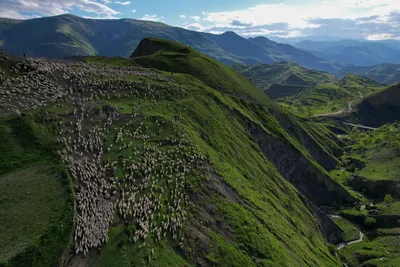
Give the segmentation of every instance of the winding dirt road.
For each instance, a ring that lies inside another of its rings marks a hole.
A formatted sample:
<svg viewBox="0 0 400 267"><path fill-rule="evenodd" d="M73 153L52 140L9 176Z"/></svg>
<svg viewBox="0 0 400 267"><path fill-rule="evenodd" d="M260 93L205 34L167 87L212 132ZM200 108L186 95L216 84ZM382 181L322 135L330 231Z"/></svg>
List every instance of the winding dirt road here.
<svg viewBox="0 0 400 267"><path fill-rule="evenodd" d="M344 242L340 243L337 245L337 249L340 250L346 246L353 244L358 243L363 241L364 233L363 234L360 230L359 233L360 235L358 239L348 242Z"/></svg>
<svg viewBox="0 0 400 267"><path fill-rule="evenodd" d="M361 92L357 92L360 96L360 98L355 99L347 103L346 107L338 111L330 113L322 114L315 115L314 117L326 117L338 115L345 113L349 113L352 112L353 108L352 110L353 103L362 98L363 96Z"/></svg>

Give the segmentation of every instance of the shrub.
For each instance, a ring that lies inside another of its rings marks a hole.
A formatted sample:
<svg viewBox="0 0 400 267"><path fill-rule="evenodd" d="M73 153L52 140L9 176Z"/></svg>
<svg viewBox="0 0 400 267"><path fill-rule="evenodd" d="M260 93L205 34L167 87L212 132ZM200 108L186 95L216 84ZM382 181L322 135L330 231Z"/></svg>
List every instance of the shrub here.
<svg viewBox="0 0 400 267"><path fill-rule="evenodd" d="M390 194L386 194L384 198L384 201L388 207L393 201L393 199L391 195Z"/></svg>
<svg viewBox="0 0 400 267"><path fill-rule="evenodd" d="M372 225L376 224L376 219L372 217L366 217L364 221L364 224L369 227L374 226Z"/></svg>

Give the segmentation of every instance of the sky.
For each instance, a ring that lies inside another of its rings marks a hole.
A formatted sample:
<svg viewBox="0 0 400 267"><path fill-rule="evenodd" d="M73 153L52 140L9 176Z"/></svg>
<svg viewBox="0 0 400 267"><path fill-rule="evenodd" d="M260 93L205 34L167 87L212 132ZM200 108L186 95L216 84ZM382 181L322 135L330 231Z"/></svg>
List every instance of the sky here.
<svg viewBox="0 0 400 267"><path fill-rule="evenodd" d="M261 36L285 38L295 37L318 36L373 40L392 39L400 40L400 0L279 0L159 0L50 0L0 0L0 17L19 19L25 19L69 13L88 18L107 19L132 18L136 19L157 21L192 30L216 33L222 33L226 31L233 31L245 37Z"/></svg>

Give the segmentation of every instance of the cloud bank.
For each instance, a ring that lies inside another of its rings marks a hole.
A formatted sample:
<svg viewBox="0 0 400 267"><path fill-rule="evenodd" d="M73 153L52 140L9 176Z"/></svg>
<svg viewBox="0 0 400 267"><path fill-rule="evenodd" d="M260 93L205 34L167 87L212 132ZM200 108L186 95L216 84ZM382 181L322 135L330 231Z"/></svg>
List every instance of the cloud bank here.
<svg viewBox="0 0 400 267"><path fill-rule="evenodd" d="M78 9L82 11L106 18L113 18L120 13L107 6L108 0L103 0L102 3L91 0L0 0L0 17L4 17L18 19L23 19L40 16L53 16L72 12L74 9ZM32 14L32 13L37 15L24 15L27 13Z"/></svg>
<svg viewBox="0 0 400 267"><path fill-rule="evenodd" d="M263 4L252 6L242 10L237 10L225 12L202 12L202 15L195 25L188 22L183 26L187 28L194 28L211 32L217 32L234 31L241 35L246 36L269 35L280 37L317 36L332 36L344 38L389 39L400 39L400 0L323 0L321 1L309 1L309 3L293 4Z"/></svg>

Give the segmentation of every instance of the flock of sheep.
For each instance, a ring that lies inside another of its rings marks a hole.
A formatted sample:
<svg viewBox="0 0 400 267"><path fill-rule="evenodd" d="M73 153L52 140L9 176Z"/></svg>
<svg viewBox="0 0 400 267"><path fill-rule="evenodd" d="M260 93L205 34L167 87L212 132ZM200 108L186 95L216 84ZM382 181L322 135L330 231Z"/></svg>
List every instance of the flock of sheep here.
<svg viewBox="0 0 400 267"><path fill-rule="evenodd" d="M57 107L60 112L47 115L56 116L60 147L58 154L67 165L74 182L77 206L74 235L75 252L87 254L91 248L99 247L108 241L108 230L116 216L134 229L133 242L142 242L141 246L145 246L147 238L151 238L156 242L166 237L175 239L182 245L182 228L188 216L188 209L191 204L186 192L189 186L188 179L197 175L202 168L203 157L195 153L185 134L174 119L156 119L140 114L140 105L128 112L106 101L132 98L138 103L144 101L157 107L159 99L167 99L177 95L187 94L186 90L165 77L148 70L134 67L113 67L77 62L62 62L28 58L15 64L0 80L0 113L13 112L19 114L40 107ZM155 85L147 84L148 79L156 81ZM4 56L0 56L0 60L7 60Z"/></svg>

